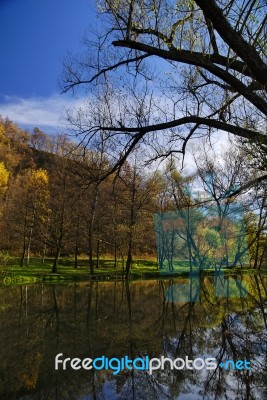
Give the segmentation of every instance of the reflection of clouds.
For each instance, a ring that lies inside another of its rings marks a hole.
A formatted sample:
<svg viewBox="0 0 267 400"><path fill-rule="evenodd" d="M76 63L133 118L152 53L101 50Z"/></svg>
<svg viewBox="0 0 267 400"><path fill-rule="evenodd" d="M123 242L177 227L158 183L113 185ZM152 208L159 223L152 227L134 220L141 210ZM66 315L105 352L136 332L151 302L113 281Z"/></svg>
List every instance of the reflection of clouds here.
<svg viewBox="0 0 267 400"><path fill-rule="evenodd" d="M259 275L243 274L242 279L251 289L251 295L246 298L217 300L214 296L214 280L212 276L206 276L201 282L201 301L193 305L189 304L182 307L174 303L170 307L163 299L164 293L162 289L181 280L156 280L125 282L82 282L54 285L34 285L28 286L27 295L31 301L25 302L26 287L9 286L0 288L1 302L4 308L0 314L1 329L0 338L5 345L1 347L0 367L5 371L4 380L1 381L0 398L18 398L21 381L21 377L25 370L26 361L31 359L38 352L43 356L36 388L30 389L25 396L21 395L20 399L55 399L55 389L59 399L73 398L81 400L214 400L214 393L221 388L217 400L234 399L245 399L247 387L251 392L251 399L264 399L265 382L264 377L266 354L266 335L264 315L265 290L267 279ZM56 372L53 367L54 358L59 350L66 356L90 357L104 354L108 357L122 357L127 355L131 358L148 356L155 357L183 358L190 354L190 358L205 357L216 357L218 361L233 359L233 351L237 359L246 359L252 362L253 373L251 381L244 381L244 371L217 369L216 373L204 369L199 371L177 370L171 371L166 363L166 369L155 371L151 376L145 371L123 371L115 377L112 371L86 371L60 370ZM128 287L130 295L128 301L124 296ZM18 378L13 380L14 372ZM19 308L20 301L24 301Z"/></svg>
<svg viewBox="0 0 267 400"><path fill-rule="evenodd" d="M64 118L65 110L73 107L77 108L81 107L84 99L80 98L69 97L65 95L61 96L56 94L45 98L40 97L36 98L23 98L7 96L3 97L5 101L0 104L0 115L4 118L8 118L14 122L21 126L25 125L30 126L42 126L56 129L64 124Z"/></svg>

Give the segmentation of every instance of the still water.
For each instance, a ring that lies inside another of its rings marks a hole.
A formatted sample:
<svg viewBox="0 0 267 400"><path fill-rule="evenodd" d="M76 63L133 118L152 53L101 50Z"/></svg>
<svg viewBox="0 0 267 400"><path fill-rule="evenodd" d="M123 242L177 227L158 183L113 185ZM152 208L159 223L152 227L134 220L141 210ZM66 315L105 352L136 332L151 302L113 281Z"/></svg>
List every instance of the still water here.
<svg viewBox="0 0 267 400"><path fill-rule="evenodd" d="M232 290L236 277L227 278L228 296L217 294L213 277L205 277L200 280L198 301L188 302L185 294L171 298L171 293L188 286L188 279L138 281L132 282L92 282L55 285L0 286L1 301L0 306L0 399L6 400L17 399L29 400L33 399L84 400L99 399L156 400L175 399L180 400L267 399L267 335L266 331L267 277L259 275L246 275L238 278L244 291ZM130 359L163 356L173 359L180 358L214 357L219 362L246 360L250 362L250 369L217 368L212 370L170 370L169 365L163 370L155 370L151 375L146 371L126 369L115 375L113 370L74 370L70 368L55 370L55 355L63 352L63 357L94 358L103 356L120 358L127 355Z"/></svg>

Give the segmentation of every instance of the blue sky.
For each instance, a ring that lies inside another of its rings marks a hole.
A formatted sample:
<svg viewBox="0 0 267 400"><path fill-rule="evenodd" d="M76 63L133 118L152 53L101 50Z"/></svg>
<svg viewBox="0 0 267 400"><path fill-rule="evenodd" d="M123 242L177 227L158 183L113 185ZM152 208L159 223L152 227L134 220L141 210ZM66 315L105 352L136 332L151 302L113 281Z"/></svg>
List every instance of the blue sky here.
<svg viewBox="0 0 267 400"><path fill-rule="evenodd" d="M0 69L0 114L3 118L7 117L22 126L30 128L36 126L46 129L47 133L56 131L61 123L63 108L78 100L65 95L60 95L59 81L62 70L62 61L67 51L76 54L82 50L81 39L90 24L94 24L95 18L95 0L0 0L0 52L1 56Z"/></svg>
<svg viewBox="0 0 267 400"><path fill-rule="evenodd" d="M66 108L77 107L83 104L83 99L69 94L60 95L59 80L63 70L62 61L68 51L75 54L82 52L81 39L90 26L96 25L96 0L0 0L0 114L3 118L7 117L23 128L30 130L37 126L48 134L64 132L64 116ZM221 145L221 141L219 140L215 146ZM225 138L224 134L219 135Z"/></svg>

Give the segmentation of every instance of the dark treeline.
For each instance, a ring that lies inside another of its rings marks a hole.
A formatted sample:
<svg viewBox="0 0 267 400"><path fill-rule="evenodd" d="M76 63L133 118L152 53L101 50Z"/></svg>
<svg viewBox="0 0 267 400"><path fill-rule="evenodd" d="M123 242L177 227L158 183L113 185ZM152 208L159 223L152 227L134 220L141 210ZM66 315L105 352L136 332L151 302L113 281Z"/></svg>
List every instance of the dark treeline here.
<svg viewBox="0 0 267 400"><path fill-rule="evenodd" d="M122 264L126 274L129 274L134 257L139 256L152 258L156 256L156 236L153 221L153 216L182 209L191 209L202 203L209 201L217 204L226 194L245 184L257 166L248 167L247 158L236 146L234 151L226 151L221 155L222 163L218 162L212 150L206 151L204 147L194 153L196 172L190 176L182 176L173 161L166 162L163 168L146 171L142 166L142 152L137 153L120 168L119 172L108 174L110 166L107 154L100 150L93 151L77 145L65 136L49 136L37 128L31 133L24 131L10 121L0 119L0 252L19 257L21 266L30 264L30 257L53 258L53 272L56 272L60 257L72 257L76 269L79 264L79 257L87 258L91 273L97 268L101 257L108 256L114 260L114 268ZM266 190L263 184L259 184L254 189L240 196L245 211L246 229L249 251L249 265L259 268L264 262L266 250ZM173 257L177 248L183 257L183 250L178 245L179 228L173 224L168 228L164 241L159 244L158 259L161 269L166 259L169 270L173 270ZM200 228L192 225L193 232L190 238L198 248L198 253L211 258L211 250L216 244L216 233L207 225ZM233 200L230 195L225 202L225 210ZM203 234L209 246L209 252L203 244ZM106 174L106 180L101 178Z"/></svg>

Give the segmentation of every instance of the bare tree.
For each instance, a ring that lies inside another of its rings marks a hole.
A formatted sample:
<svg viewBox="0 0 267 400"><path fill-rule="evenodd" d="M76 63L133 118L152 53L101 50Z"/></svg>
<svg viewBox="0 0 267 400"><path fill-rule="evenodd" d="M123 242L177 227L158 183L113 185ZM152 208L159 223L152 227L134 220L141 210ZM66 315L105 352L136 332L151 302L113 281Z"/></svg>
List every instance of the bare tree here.
<svg viewBox="0 0 267 400"><path fill-rule="evenodd" d="M101 133L105 132L105 140L118 144L117 157L114 161L113 170L121 166L124 161L137 145L143 142L151 146L151 151L147 154L149 160L177 153L185 154L186 146L190 138L210 134L216 130L223 131L248 141L266 153L267 140L266 129L267 102L266 91L267 74L265 33L266 35L267 7L266 2L253 0L194 0L188 1L182 0L175 2L168 0L100 0L98 4L103 20L103 31L93 40L84 41L90 50L84 58L66 60L63 87L64 92L73 89L98 83L101 88L108 84L111 95L102 97L102 118L95 118L96 106L90 102L91 115L86 124L80 124L79 128L88 142ZM267 174L261 173L259 179L267 178ZM256 177L250 184L257 182Z"/></svg>

